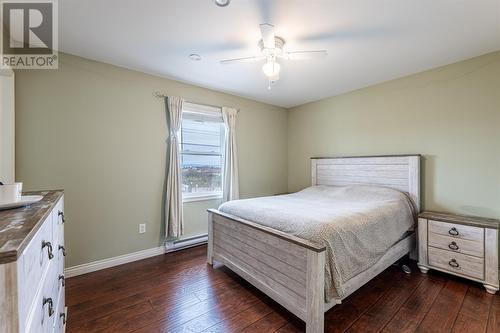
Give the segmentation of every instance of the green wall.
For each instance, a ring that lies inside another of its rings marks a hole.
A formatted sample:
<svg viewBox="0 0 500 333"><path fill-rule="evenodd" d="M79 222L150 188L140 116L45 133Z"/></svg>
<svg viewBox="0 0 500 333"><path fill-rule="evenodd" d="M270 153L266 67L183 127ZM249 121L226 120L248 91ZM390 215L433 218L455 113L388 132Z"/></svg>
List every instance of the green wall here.
<svg viewBox="0 0 500 333"><path fill-rule="evenodd" d="M163 101L153 97L152 93L157 90L182 97L190 101L216 105L232 106L240 109L237 126L240 170L240 188L242 197L269 195L287 191L287 110L241 98L61 53L59 70L16 71L16 179L25 183L26 190L64 188L66 196L66 243L68 250L67 267L159 246L163 243L164 229L161 222L167 131ZM186 237L206 232L206 208L217 207L218 201L185 203L186 225ZM138 234L139 223L147 223L147 233Z"/></svg>
<svg viewBox="0 0 500 333"><path fill-rule="evenodd" d="M60 55L60 70L16 71L16 178L25 183L25 189L65 188L66 192L66 241L69 252L67 267L162 245L164 230L161 219L167 131L163 102L152 97L152 92L159 90L194 102L239 107L238 136L241 196L252 197L299 190L310 184L310 156L369 155L419 153L424 155L423 180L424 208L500 218L500 54L498 52L301 106L287 110L241 98L65 54ZM206 229L206 208L217 207L219 201L185 203L186 237L203 233ZM138 234L138 223L147 223L147 233Z"/></svg>
<svg viewBox="0 0 500 333"><path fill-rule="evenodd" d="M288 186L290 191L295 191L310 185L310 156L321 156L375 155L419 153L424 155L423 176L424 208L493 217L500 217L500 53L497 52L425 72L290 109L288 115Z"/></svg>

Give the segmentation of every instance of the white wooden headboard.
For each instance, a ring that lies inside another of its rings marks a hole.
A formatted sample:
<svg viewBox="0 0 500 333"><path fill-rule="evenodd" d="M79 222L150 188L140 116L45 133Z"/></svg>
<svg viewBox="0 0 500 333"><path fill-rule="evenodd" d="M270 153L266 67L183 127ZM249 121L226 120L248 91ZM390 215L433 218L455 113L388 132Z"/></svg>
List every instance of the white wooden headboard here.
<svg viewBox="0 0 500 333"><path fill-rule="evenodd" d="M389 187L408 193L410 197L414 202L419 212L420 210L420 155L396 155L392 156L371 156L349 157L319 158L311 158L312 185L373 185Z"/></svg>

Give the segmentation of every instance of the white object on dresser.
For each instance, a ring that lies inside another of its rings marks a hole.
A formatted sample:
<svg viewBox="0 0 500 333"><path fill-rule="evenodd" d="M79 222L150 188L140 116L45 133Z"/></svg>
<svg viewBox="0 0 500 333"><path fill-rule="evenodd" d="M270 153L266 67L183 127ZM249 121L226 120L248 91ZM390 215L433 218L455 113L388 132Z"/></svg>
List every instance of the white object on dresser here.
<svg viewBox="0 0 500 333"><path fill-rule="evenodd" d="M21 210L17 215L25 217L25 223L32 225L26 232L24 239L16 250L7 252L0 251L0 283L0 332L14 332L59 333L65 331L67 311L65 306L64 247L64 200L62 191L49 191L44 193L44 199L28 208L29 212L24 216ZM19 210L0 212L4 221L8 220L15 221L14 215L7 215ZM9 232L7 227L1 231ZM33 221L29 219L36 219L39 221Z"/></svg>
<svg viewBox="0 0 500 333"><path fill-rule="evenodd" d="M0 210L10 209L20 207L27 206L37 202L43 199L43 197L38 195L27 195L23 196L20 196L22 197L18 200L7 202L0 202Z"/></svg>
<svg viewBox="0 0 500 333"><path fill-rule="evenodd" d="M22 183L7 184L3 182L3 183L0 187L0 204L8 202L11 202L20 200L22 195Z"/></svg>
<svg viewBox="0 0 500 333"><path fill-rule="evenodd" d="M499 289L498 260L498 234L500 220L425 211L419 215L418 224L418 241L419 259L418 266L424 274L430 269L434 269L462 277L482 283L488 293L495 294Z"/></svg>

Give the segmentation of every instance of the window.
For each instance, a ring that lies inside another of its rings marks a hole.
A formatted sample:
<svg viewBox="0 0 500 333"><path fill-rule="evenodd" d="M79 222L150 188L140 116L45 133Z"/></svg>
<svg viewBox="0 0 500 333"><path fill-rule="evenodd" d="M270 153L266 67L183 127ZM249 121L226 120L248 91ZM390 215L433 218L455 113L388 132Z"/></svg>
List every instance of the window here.
<svg viewBox="0 0 500 333"><path fill-rule="evenodd" d="M181 151L182 185L183 201L189 201L204 200L222 197L222 181L224 154L224 126L220 109L198 105L190 103L185 103L183 110L180 138Z"/></svg>

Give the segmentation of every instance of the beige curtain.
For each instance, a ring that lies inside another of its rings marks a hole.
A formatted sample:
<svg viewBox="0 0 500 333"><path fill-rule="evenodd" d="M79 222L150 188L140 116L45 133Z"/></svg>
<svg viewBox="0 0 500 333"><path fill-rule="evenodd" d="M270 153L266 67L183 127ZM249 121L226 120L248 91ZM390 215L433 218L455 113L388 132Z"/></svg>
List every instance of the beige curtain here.
<svg viewBox="0 0 500 333"><path fill-rule="evenodd" d="M175 238L181 236L184 232L184 226L182 206L182 191L181 168L179 141L178 135L181 125L183 103L183 99L173 96L169 96L165 98L167 116L169 123L168 156L169 157L166 168L166 175L167 179L166 184L165 212L166 230L166 237Z"/></svg>
<svg viewBox="0 0 500 333"><path fill-rule="evenodd" d="M237 156L236 133L236 120L238 111L235 108L223 107L222 112L223 119L225 126L225 152L223 190L223 200L226 201L235 200L239 199L238 165Z"/></svg>

